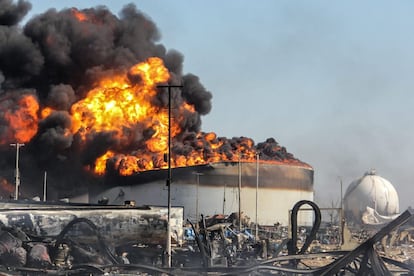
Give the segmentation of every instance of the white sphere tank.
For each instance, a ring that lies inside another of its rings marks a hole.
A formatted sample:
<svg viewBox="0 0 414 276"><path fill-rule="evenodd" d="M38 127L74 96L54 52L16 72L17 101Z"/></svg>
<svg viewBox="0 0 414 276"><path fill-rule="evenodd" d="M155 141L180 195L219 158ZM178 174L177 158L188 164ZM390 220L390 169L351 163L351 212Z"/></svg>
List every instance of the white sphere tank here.
<svg viewBox="0 0 414 276"><path fill-rule="evenodd" d="M371 208L381 216L388 217L394 216L399 213L399 200L397 191L389 181L377 175L373 169L372 171L368 172L362 177L352 182L347 189L344 198L344 208L346 219L353 222L360 223L362 216L367 209L367 207Z"/></svg>

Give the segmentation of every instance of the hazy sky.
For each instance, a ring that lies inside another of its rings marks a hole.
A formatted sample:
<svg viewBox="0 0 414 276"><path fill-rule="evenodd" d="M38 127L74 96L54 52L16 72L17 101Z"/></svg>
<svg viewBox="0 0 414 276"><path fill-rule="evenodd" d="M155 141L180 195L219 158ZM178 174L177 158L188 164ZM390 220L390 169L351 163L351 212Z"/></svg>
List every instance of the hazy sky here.
<svg viewBox="0 0 414 276"><path fill-rule="evenodd" d="M212 111L202 118L202 130L206 132L212 131L224 137L243 136L253 138L257 144L272 136L298 158L312 165L315 171L315 200L324 207L331 207L332 202L338 203L340 198L340 183L342 179L344 193L349 184L372 168L394 185L399 194L401 211L413 205L414 153L414 95L411 91L414 87L414 70L413 1L275 1L230 0L196 1L185 0L165 1L156 0L136 1L112 1L38 0L32 2L32 9L26 19L52 8L59 10L70 7L87 8L104 4L116 15L127 3L133 3L157 25L162 36L160 42L168 49L176 49L184 55L184 71L199 76L202 84L213 94Z"/></svg>

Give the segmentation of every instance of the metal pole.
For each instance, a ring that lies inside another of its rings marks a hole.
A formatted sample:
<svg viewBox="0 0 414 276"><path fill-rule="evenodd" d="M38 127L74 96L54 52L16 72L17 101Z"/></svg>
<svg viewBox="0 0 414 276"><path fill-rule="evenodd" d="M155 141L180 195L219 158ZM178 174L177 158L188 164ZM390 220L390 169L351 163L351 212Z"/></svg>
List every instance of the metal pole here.
<svg viewBox="0 0 414 276"><path fill-rule="evenodd" d="M256 156L256 206L255 223L255 229L256 235L255 237L257 242L258 238L258 196L259 178L259 154L257 151Z"/></svg>
<svg viewBox="0 0 414 276"><path fill-rule="evenodd" d="M196 176L197 180L197 190L196 194L197 192L196 197L196 221L198 221L199 213L199 175L197 172ZM198 226L198 223L197 224Z"/></svg>
<svg viewBox="0 0 414 276"><path fill-rule="evenodd" d="M17 200L18 200L19 191L20 181L19 163L19 149L22 145L23 146L25 145L21 143L16 143L14 144L10 144L10 146L15 146L16 148L16 160L15 185L15 195L14 199Z"/></svg>
<svg viewBox="0 0 414 276"><path fill-rule="evenodd" d="M47 173L45 170L44 175L44 182L43 189L44 187L43 192L43 199L44 203L46 201L47 193Z"/></svg>
<svg viewBox="0 0 414 276"><path fill-rule="evenodd" d="M238 193L238 202L239 208L238 212L239 218L239 231L241 232L242 227L241 220L241 158L239 155L238 170L239 175L238 188L239 192Z"/></svg>
<svg viewBox="0 0 414 276"><path fill-rule="evenodd" d="M168 206L167 229L166 247L167 253L167 267L171 268L171 185L172 181L171 158L171 109L172 111L171 104L171 87L184 87L181 85L158 85L157 88L163 88L168 87L168 176L166 181L168 193Z"/></svg>
<svg viewBox="0 0 414 276"><path fill-rule="evenodd" d="M168 175L167 179L168 193L168 216L167 237L167 244L166 242L167 250L167 255L168 259L167 266L171 268L171 184L172 180L171 161L171 89L169 85L168 90Z"/></svg>
<svg viewBox="0 0 414 276"><path fill-rule="evenodd" d="M224 184L223 199L223 212L221 213L225 214L226 196L226 181Z"/></svg>
<svg viewBox="0 0 414 276"><path fill-rule="evenodd" d="M340 221L341 226L340 228L341 234L340 232L341 240L340 244L343 245L344 243L344 233L345 221L344 214L343 197L343 184L342 177L339 177L340 183L340 217L341 223Z"/></svg>
<svg viewBox="0 0 414 276"><path fill-rule="evenodd" d="M343 209L343 184L342 179L343 178L339 177L340 181L340 199L341 209Z"/></svg>

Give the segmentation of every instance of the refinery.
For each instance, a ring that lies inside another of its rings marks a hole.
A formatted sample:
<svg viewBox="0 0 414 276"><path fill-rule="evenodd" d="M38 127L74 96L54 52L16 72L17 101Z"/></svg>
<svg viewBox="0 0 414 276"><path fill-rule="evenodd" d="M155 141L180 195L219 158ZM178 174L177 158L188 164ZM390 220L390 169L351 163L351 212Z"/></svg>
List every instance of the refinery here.
<svg viewBox="0 0 414 276"><path fill-rule="evenodd" d="M124 184L112 187L96 186L86 193L59 200L42 198L1 200L0 205L2 274L7 275L29 275L43 273L54 275L204 275L358 275L409 275L414 271L411 257L414 252L412 246L414 230L413 209L399 212L398 195L392 184L373 170L367 172L348 186L343 201L343 208L320 208L313 200L311 168L286 164L237 163L220 163L171 169L170 180L171 203L167 207L166 170L150 171L126 180ZM145 204L137 205L137 201Z"/></svg>
<svg viewBox="0 0 414 276"><path fill-rule="evenodd" d="M157 31L154 23L132 5L125 6L118 17L105 8L49 10L30 19L20 30L16 25L29 8L28 1L4 1L5 14L0 13L0 23L4 36L0 38L0 163L0 275L315 275L414 275L414 210L400 210L399 195L393 184L373 169L362 168L360 173L346 188L337 204L320 206L315 199L314 167L290 152L273 137L259 143L245 136L226 138L215 133L202 131L200 117L210 112L212 95L201 83L197 76L183 73L181 55L156 43Z"/></svg>

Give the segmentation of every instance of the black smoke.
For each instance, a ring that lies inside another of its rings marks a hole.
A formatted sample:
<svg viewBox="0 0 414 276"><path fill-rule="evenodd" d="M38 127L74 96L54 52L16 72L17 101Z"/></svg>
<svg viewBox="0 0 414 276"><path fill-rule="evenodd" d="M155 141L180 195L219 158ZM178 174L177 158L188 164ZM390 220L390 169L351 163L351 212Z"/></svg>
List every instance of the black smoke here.
<svg viewBox="0 0 414 276"><path fill-rule="evenodd" d="M212 95L201 83L199 77L192 74L183 74L183 55L175 50L168 50L160 41L161 35L156 25L133 4L126 5L117 16L103 6L80 10L73 8L59 10L51 9L28 20L24 26L19 25L22 19L31 8L31 3L21 0L15 3L11 0L0 0L0 116L4 115L4 109L11 109L21 95L28 91L36 95L40 108L50 107L55 110L51 115L39 121L37 134L21 148L20 159L20 166L22 181L22 191L29 194L42 188L43 176L46 170L50 184L61 194L87 185L90 181L98 181L88 171L95 159L111 148L123 147L132 150L151 135L151 130L143 129L138 126L132 130L131 141L119 141L111 132L99 133L90 136L86 142L82 141L78 134L72 135L68 131L71 127L70 107L77 101L83 98L101 77L130 67L151 57L160 57L172 76L171 82L184 85L182 89L173 89L173 105L185 102L194 106L196 113L185 114L180 126L184 133L174 148L177 154L189 152L205 145L196 134L201 131L201 116L210 113ZM12 182L15 163L15 151L8 145L15 142L4 136L0 138L0 155L0 176ZM279 159L294 158L276 147L262 145L264 154L268 153ZM223 151L230 156L233 145L242 142L245 138L217 138L225 141ZM167 94L160 91L157 104L167 107ZM9 124L0 118L0 135L8 133ZM272 140L263 143L272 144L277 143ZM84 14L85 18L76 18L80 14Z"/></svg>
<svg viewBox="0 0 414 276"><path fill-rule="evenodd" d="M0 2L0 25L5 26L11 26L15 25L20 22L20 21L28 12L31 8L31 4L23 0L19 0L16 5L12 0L3 0L1 1Z"/></svg>

